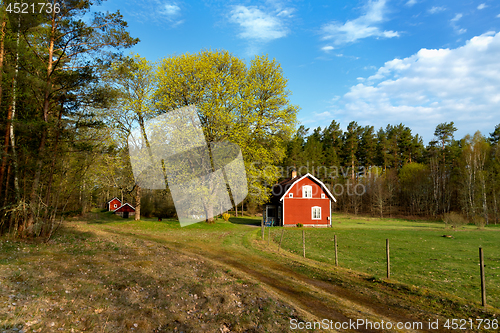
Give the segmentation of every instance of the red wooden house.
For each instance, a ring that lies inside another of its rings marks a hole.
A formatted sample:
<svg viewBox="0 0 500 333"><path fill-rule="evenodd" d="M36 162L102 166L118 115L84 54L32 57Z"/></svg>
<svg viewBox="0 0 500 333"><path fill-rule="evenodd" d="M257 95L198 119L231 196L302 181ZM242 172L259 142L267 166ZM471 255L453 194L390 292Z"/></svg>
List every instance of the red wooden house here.
<svg viewBox="0 0 500 333"><path fill-rule="evenodd" d="M295 226L299 223L305 226L326 227L331 225L331 202L336 200L325 185L319 180L310 174L298 176L294 170L291 178L286 179L275 185L272 190L272 196L268 204L265 205L263 215L264 222L268 225Z"/></svg>
<svg viewBox="0 0 500 333"><path fill-rule="evenodd" d="M115 210L114 209L114 213L123 217L123 218L127 218L131 215L135 215L135 208L129 204L127 203L125 203Z"/></svg>
<svg viewBox="0 0 500 333"><path fill-rule="evenodd" d="M122 206L121 200L120 200L116 197L112 199L107 203L108 209L108 211L113 211Z"/></svg>

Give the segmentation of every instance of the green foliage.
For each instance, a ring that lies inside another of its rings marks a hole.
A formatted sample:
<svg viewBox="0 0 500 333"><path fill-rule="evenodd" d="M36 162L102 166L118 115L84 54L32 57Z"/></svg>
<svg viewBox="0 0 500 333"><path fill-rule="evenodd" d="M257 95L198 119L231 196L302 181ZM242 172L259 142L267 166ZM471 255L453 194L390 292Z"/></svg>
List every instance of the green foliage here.
<svg viewBox="0 0 500 333"><path fill-rule="evenodd" d="M302 223L298 223L297 222L296 227L301 228L303 227L303 224Z"/></svg>
<svg viewBox="0 0 500 333"><path fill-rule="evenodd" d="M250 199L257 203L264 203L270 195L270 189L266 184L274 184L278 178L277 166L285 157L286 145L292 134L296 121L297 107L290 104L289 99L290 92L286 89L287 81L279 64L275 59L271 60L266 56L257 56L252 59L248 68L242 60L225 51L203 51L197 54L187 54L165 58L160 62L156 75L158 87L155 94L156 108L159 113L166 112L187 105L196 105L207 142L229 141L236 144L241 148L246 168Z"/></svg>

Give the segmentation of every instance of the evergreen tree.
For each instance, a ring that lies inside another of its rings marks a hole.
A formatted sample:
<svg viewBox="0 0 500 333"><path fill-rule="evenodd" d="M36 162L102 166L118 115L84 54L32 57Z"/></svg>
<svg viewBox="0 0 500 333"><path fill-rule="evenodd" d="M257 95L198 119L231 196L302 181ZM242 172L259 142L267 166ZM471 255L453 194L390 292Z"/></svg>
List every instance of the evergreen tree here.
<svg viewBox="0 0 500 333"><path fill-rule="evenodd" d="M390 157L387 137L387 133L381 127L377 133L376 156L376 163L380 166L382 166L384 171L386 171L388 166L389 166Z"/></svg>
<svg viewBox="0 0 500 333"><path fill-rule="evenodd" d="M304 127L303 125L300 125L290 141L288 142L287 147L287 155L285 159L283 164L286 169L288 173L288 168L292 168L296 170L303 165L306 158L304 152L304 147L307 133L309 129ZM289 176L288 174L286 175L282 175L286 178Z"/></svg>
<svg viewBox="0 0 500 333"><path fill-rule="evenodd" d="M343 153L344 165L349 168L352 181L356 178L358 172L357 167L359 166L358 155L359 144L360 140L360 136L362 129L354 120L348 126L346 131L343 136Z"/></svg>
<svg viewBox="0 0 500 333"><path fill-rule="evenodd" d="M341 156L342 138L343 132L339 124L333 119L329 126L324 129L321 137L321 141L323 145L324 163L328 173L328 177L333 185L333 178L338 176L338 172L340 167L341 162L340 158Z"/></svg>
<svg viewBox="0 0 500 333"><path fill-rule="evenodd" d="M373 126L366 126L362 129L361 138L359 143L358 154L358 158L360 165L368 169L375 164L376 156L376 139Z"/></svg>
<svg viewBox="0 0 500 333"><path fill-rule="evenodd" d="M86 128L100 126L95 121L90 106L98 107L108 102L106 89L99 87L99 70L115 56L120 49L134 45L139 40L131 38L126 30L127 26L118 12L104 14L97 12L89 14L91 7L95 2L82 0L64 1L53 0L51 4L52 11L42 11L31 15L8 13L2 37L11 54L2 64L4 69L12 68L12 80L2 81L2 97L9 96L9 122L4 128L10 132L9 139L8 156L2 156L2 166L6 157L14 167L14 183L7 179L0 179L10 191L5 195L4 206L9 214L2 214L2 219L7 219L17 232L25 236L42 235L49 238L54 229L54 218L61 205L62 196L68 188L62 188L64 182L59 181L59 174L67 171L63 161L69 164L76 163L65 179L69 180L73 174L78 175L91 156L92 144L85 138ZM84 150L86 157L82 159L69 155L68 151L76 153ZM67 185L71 187L85 187L85 183L78 182ZM0 177L4 177L4 169L0 167ZM23 189L18 186L22 177Z"/></svg>
<svg viewBox="0 0 500 333"><path fill-rule="evenodd" d="M314 176L322 179L326 178L326 168L324 164L323 145L321 141L321 128L319 127L314 130L312 134L308 136L306 142L304 146L304 154L305 158L308 168L308 172Z"/></svg>

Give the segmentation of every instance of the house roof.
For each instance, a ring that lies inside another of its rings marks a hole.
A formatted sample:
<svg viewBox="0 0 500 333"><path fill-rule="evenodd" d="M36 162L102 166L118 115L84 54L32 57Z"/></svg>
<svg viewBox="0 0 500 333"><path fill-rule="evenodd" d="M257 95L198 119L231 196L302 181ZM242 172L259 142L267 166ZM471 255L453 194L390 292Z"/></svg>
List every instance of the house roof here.
<svg viewBox="0 0 500 333"><path fill-rule="evenodd" d="M119 207L116 209L112 211L115 212L121 209L122 207L127 206L131 207L135 212L135 208L129 204L128 203L124 203L126 204L123 204Z"/></svg>
<svg viewBox="0 0 500 333"><path fill-rule="evenodd" d="M108 204L111 202L116 199L117 200L121 203L121 200L116 197L115 197L109 201L108 200Z"/></svg>
<svg viewBox="0 0 500 333"><path fill-rule="evenodd" d="M273 196L279 198L279 201L282 201L285 196L296 183L307 177L314 181L316 183L321 186L321 188L325 191L329 198L336 202L335 198L324 184L318 179L309 173L307 173L307 174L293 178L286 179L277 184L278 185L273 186ZM275 193L274 189L277 187L281 189L286 189L286 190L283 194L281 190L279 193Z"/></svg>

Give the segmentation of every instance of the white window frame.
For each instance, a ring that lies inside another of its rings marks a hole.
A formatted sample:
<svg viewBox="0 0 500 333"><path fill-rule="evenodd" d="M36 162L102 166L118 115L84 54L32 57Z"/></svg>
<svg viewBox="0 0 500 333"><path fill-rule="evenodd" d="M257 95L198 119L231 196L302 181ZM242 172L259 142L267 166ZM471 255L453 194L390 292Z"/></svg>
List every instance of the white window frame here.
<svg viewBox="0 0 500 333"><path fill-rule="evenodd" d="M302 197L305 198L312 198L312 186L308 185L304 185L302 188Z"/></svg>
<svg viewBox="0 0 500 333"><path fill-rule="evenodd" d="M323 193L321 193L321 198L324 199L325 198L325 194Z"/></svg>
<svg viewBox="0 0 500 333"><path fill-rule="evenodd" d="M117 204L114 204L114 208L117 208Z"/></svg>
<svg viewBox="0 0 500 333"><path fill-rule="evenodd" d="M313 206L311 209L311 216L312 220L321 220L321 207L317 206ZM317 212L315 215L315 211L317 211ZM318 215L319 212L319 217ZM316 215L316 217L314 216Z"/></svg>
<svg viewBox="0 0 500 333"><path fill-rule="evenodd" d="M293 193L289 193L289 198L293 198Z"/></svg>

